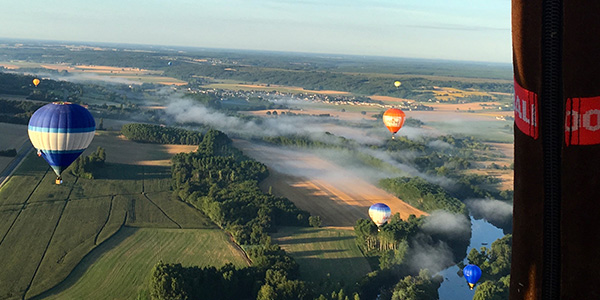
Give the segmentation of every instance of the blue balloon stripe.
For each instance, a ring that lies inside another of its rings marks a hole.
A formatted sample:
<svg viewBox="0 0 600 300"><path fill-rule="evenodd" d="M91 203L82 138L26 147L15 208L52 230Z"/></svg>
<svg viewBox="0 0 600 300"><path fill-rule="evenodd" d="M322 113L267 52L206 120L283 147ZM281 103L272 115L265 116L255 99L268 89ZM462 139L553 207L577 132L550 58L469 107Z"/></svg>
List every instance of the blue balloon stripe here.
<svg viewBox="0 0 600 300"><path fill-rule="evenodd" d="M48 133L82 133L91 132L95 131L95 127L79 128L52 128L46 127L30 126L29 125L28 130L37 132Z"/></svg>
<svg viewBox="0 0 600 300"><path fill-rule="evenodd" d="M52 168L58 176L76 159L80 156L83 151L83 149L77 153L65 153L59 154L47 153L42 150L42 156L48 163Z"/></svg>

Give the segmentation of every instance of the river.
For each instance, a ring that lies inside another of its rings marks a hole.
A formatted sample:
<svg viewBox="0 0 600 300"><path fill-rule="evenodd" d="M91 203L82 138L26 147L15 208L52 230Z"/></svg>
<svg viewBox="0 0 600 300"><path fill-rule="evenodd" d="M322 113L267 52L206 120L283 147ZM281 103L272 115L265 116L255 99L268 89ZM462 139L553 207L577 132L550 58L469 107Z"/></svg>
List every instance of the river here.
<svg viewBox="0 0 600 300"><path fill-rule="evenodd" d="M457 273L460 269L455 265L440 272L439 274L445 278L438 290L440 300L472 299L474 295L475 290L470 290L467 285L466 281L463 277L459 277ZM466 253L468 254L472 248L480 249L483 246L490 248L492 243L498 239L503 237L504 235L503 231L483 219L477 220L471 217L472 227L471 225L472 233L469 247L467 249Z"/></svg>

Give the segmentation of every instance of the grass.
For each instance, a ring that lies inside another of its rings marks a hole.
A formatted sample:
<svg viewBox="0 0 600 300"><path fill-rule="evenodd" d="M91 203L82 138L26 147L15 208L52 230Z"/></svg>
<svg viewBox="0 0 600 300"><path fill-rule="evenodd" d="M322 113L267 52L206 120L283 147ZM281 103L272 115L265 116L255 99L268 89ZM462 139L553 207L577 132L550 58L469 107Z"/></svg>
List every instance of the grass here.
<svg viewBox="0 0 600 300"><path fill-rule="evenodd" d="M53 173L43 159L38 158L35 153L31 153L23 162L19 168L15 171L13 175L3 186L0 190L0 205L15 204L21 204L26 201L35 188L37 183L44 177L46 172L53 174ZM41 159L42 162L38 161Z"/></svg>
<svg viewBox="0 0 600 300"><path fill-rule="evenodd" d="M124 227L112 238L90 253L77 267L71 276L58 286L44 295L44 299L133 299L142 291L148 287L151 270L156 263L161 260L168 263L181 263L186 266L221 266L227 263L232 263L240 268L247 265L241 256L232 255L236 252L225 233L215 229L157 229Z"/></svg>
<svg viewBox="0 0 600 300"><path fill-rule="evenodd" d="M300 276L302 280L318 283L326 282L330 280L342 282L348 284L355 282L361 277L371 271L368 263L356 245L354 231L326 228L318 228L286 227L281 229L276 233L272 235L274 241L278 244L295 259L300 266Z"/></svg>
<svg viewBox="0 0 600 300"><path fill-rule="evenodd" d="M106 152L116 160L107 163L95 180L74 177L68 170L63 173L64 184L60 185L53 183L56 177L44 160L33 153L27 157L13 175L0 190L0 268L5 271L0 274L0 299L28 299L49 290L66 279L74 285L83 273L76 270L91 270L108 272L97 276L106 278L117 286L110 289L111 298L130 299L147 279L151 267L160 259L202 265L221 265L229 261L240 266L245 265L244 259L228 240L228 236L217 228L210 220L199 211L173 198L170 189L170 168L166 166L147 166L117 163L128 159L129 151ZM90 257L101 257L107 251L130 254L133 260L119 256L113 256L113 262L119 260L134 269L97 268L88 263ZM145 145L139 151L142 156L151 156L157 159L168 159L171 155L164 145ZM83 284L89 286L85 297L64 296L70 299L87 299L98 290L94 282L86 282L83 278ZM102 146L121 141L111 134L107 139L100 139L98 145ZM135 143L129 142L126 147L133 148ZM105 294L99 294L99 298L107 299Z"/></svg>
<svg viewBox="0 0 600 300"><path fill-rule="evenodd" d="M2 271L0 274L0 299L20 299L29 285L35 273L47 247L57 222L61 214L64 202L60 203L52 203L31 205L22 211L13 226L0 245L0 263Z"/></svg>

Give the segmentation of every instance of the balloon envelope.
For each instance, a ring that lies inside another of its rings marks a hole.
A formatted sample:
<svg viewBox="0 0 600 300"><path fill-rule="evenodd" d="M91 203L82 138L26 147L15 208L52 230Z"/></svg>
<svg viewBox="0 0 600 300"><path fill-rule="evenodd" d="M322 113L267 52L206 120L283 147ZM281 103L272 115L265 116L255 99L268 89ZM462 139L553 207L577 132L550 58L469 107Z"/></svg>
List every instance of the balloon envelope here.
<svg viewBox="0 0 600 300"><path fill-rule="evenodd" d="M390 219L391 215L391 209L385 204L381 203L377 203L372 205L369 209L369 215L372 220L377 226L381 226L383 225Z"/></svg>
<svg viewBox="0 0 600 300"><path fill-rule="evenodd" d="M463 268L463 274L469 285L470 289L472 289L480 278L482 274L482 273L481 269L477 266L473 264L469 264Z"/></svg>
<svg viewBox="0 0 600 300"><path fill-rule="evenodd" d="M66 102L54 102L46 105L40 108L34 113L30 119L28 127L28 134L33 146L37 149L59 177L62 172L88 147L94 137L95 129L95 122L93 117L87 109L79 105Z"/></svg>
<svg viewBox="0 0 600 300"><path fill-rule="evenodd" d="M37 87L40 82L40 80L36 78L34 79L33 80L33 84Z"/></svg>
<svg viewBox="0 0 600 300"><path fill-rule="evenodd" d="M389 108L383 115L383 122L390 132L394 133L398 132L403 125L405 121L405 114L402 110L394 108Z"/></svg>
<svg viewBox="0 0 600 300"><path fill-rule="evenodd" d="M395 81L394 84L394 86L398 88L400 85L401 87L401 82L399 81Z"/></svg>

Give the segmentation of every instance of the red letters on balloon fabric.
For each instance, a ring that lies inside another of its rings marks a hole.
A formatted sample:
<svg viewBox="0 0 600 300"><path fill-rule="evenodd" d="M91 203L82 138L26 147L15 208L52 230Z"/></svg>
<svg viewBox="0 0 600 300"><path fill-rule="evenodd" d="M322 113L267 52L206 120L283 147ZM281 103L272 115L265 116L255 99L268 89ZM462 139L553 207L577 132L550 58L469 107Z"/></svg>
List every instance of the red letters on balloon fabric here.
<svg viewBox="0 0 600 300"><path fill-rule="evenodd" d="M514 112L515 124L517 128L527 135L537 140L539 132L538 95L521 87L515 80L514 85L515 90L514 107Z"/></svg>
<svg viewBox="0 0 600 300"><path fill-rule="evenodd" d="M568 98L566 103L565 124L565 142L567 146L572 145L587 145L600 144L600 97L590 97L586 98Z"/></svg>

